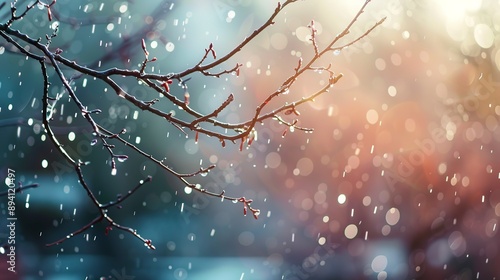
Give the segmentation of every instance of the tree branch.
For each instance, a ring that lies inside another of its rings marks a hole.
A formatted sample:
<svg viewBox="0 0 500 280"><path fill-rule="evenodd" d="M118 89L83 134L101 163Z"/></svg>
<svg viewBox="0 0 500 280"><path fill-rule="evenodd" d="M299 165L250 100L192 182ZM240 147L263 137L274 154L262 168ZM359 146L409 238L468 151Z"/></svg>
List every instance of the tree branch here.
<svg viewBox="0 0 500 280"><path fill-rule="evenodd" d="M356 43L367 36L372 30L383 23L384 19L377 22L363 34L343 45L337 47L338 41L348 35L349 31L364 11L370 0L366 1L347 25L326 47L321 48L316 40L318 34L312 20L310 25L313 56L305 60L300 58L297 65L286 79L257 106L248 120L238 123L229 123L218 120L218 115L236 99L232 93L215 109L209 114L201 114L190 106L190 93L187 89L187 81L195 74L211 77L219 77L234 73L239 75L242 64L238 63L234 67L223 70L215 69L233 58L260 34L274 24L276 18L289 5L298 0L287 0L283 4L279 3L267 20L240 43L223 56L218 58L213 44L210 44L196 64L181 72L164 74L147 73L147 64L156 62L156 58L149 59L149 54L144 39L137 37L137 42L125 41L124 45L128 47L136 43L141 46L145 57L136 69L122 69L114 67L104 70L98 70L64 56L62 48L51 49L52 39L57 36L57 29L45 36L46 44L40 40L13 28L13 23L22 20L37 5L46 10L49 21L54 17L61 18L58 13L52 13L51 9L57 1L46 3L38 0L31 4L18 16L15 0L11 5L10 18L6 23L0 25L0 36L19 53L39 62L43 79L42 110L42 121L45 132L56 149L75 170L80 184L100 213L95 219L67 236L47 245L48 246L59 244L86 231L94 225L104 220L108 222L107 231L116 228L130 233L140 240L150 249L155 249L150 240L141 237L136 230L116 223L107 213L110 207L119 205L134 194L146 183L152 181L149 176L116 200L101 204L96 197L90 185L86 182L82 167L89 163L83 163L79 158L71 156L53 132L51 124L55 103L62 98L62 94L58 94L54 97L49 96L50 81L48 73L48 66L55 72L53 79L62 84L64 93L68 93L71 101L91 128L95 138L90 145L100 143L109 156L112 176L117 173L117 162L125 161L129 155L114 153L115 141L129 147L135 153L154 163L166 172L174 176L187 187L202 194L242 204L244 216L249 210L256 220L261 210L252 207L253 200L242 197L225 195L225 190L219 193L211 192L199 185L191 183L188 179L208 172L216 166L203 167L196 171L183 173L176 171L159 160L152 154L146 152L123 137L127 132L124 128L118 133L111 131L93 118L102 111L98 108L89 109L80 99L78 89L72 86L72 80L85 76L104 82L107 88L112 89L118 98L122 98L133 106L165 120L187 136L186 128L194 131L197 142L199 134L218 138L224 148L226 141L235 143L240 140L240 151L245 144L250 145L257 137L256 124L268 119L277 121L286 127L283 137L287 131L296 129L309 132L314 129L297 126L300 114L296 108L307 102L313 102L315 98L329 91L331 87L339 81L343 74L335 74L330 65L316 65L319 59L329 52L340 50ZM301 79L307 71L328 76L328 83L322 87L293 101L271 108L271 101L294 91L294 84ZM148 100L141 100L127 92L124 85L120 84L118 79L136 80L150 93L158 94L166 99L155 98ZM162 100L183 110L187 115L177 117L161 109ZM184 100L179 99L171 93L171 85L174 80L179 81L179 85L184 91ZM67 68L76 73L68 80L65 74ZM282 115L292 115L296 117L293 121L286 121ZM4 1L0 7L6 6Z"/></svg>

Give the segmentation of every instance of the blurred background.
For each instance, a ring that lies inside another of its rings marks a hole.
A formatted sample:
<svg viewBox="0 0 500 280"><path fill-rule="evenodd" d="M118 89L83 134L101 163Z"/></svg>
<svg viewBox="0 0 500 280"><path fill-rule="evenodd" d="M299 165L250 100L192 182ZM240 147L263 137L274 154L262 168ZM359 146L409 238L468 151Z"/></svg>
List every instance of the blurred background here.
<svg viewBox="0 0 500 280"><path fill-rule="evenodd" d="M118 173L112 176L108 155L99 145L92 145L92 131L66 93L58 104L52 125L56 135L73 156L92 163L82 169L89 184L103 204L126 192L150 175L153 179L119 207L109 211L117 223L137 229L141 235L152 240L157 249L152 252L133 236L115 229L106 234L103 222L57 246L45 247L95 219L97 212L72 170L48 140L41 123L41 100L43 81L38 63L14 52L4 39L0 40L0 175L7 178L8 169L15 170L16 182L37 183L39 187L16 194L16 277L7 271L0 274L8 279L260 279L494 279L499 276L500 162L497 155L500 144L500 13L498 0L436 1L372 1L342 43L359 36L384 16L385 23L353 46L325 56L317 66L332 64L332 70L345 76L329 92L300 108L299 126L314 128L313 134L290 130L273 120L257 126L258 140L240 152L239 143L222 148L218 140L201 135L196 143L193 133L187 136L161 119L132 106L100 82L84 76L74 78L74 85L84 105L104 111L95 119L115 133L126 127L128 140L180 172L195 172L200 166L217 165L208 175L192 179L210 190L254 199L253 206L262 210L258 220L243 215L242 206L187 191L179 181L148 160L117 144L115 153L130 155L128 161L118 164ZM51 33L57 22L61 26L50 47L61 49L66 57L91 68L138 68L144 57L140 40L144 38L151 56L159 58L146 69L156 73L178 72L197 64L211 42L219 56L227 53L271 16L278 1L223 0L209 1L78 1L60 0L51 8L55 19L49 23L45 9L36 9L12 26L36 39ZM268 29L219 69L228 69L242 62L241 74L212 78L193 74L188 83L192 107L202 113L210 113L233 92L236 100L218 116L221 121L238 122L250 119L256 107L292 73L300 57L307 59L313 55L308 24L314 19L319 47L326 45L347 25L365 1L307 0L291 4ZM285 96L276 101L276 106L312 94L329 80L325 73L309 73ZM118 80L129 93L144 101L159 97L135 80ZM9 237L6 196L1 199L0 243L4 245ZM182 118L182 112L162 98L157 107ZM65 93L51 72L51 95ZM9 2L0 11L1 24L10 18ZM172 92L181 99L185 91L174 83ZM0 267L7 270L5 250ZM64 69L69 78L77 73ZM21 8L29 1L18 1Z"/></svg>

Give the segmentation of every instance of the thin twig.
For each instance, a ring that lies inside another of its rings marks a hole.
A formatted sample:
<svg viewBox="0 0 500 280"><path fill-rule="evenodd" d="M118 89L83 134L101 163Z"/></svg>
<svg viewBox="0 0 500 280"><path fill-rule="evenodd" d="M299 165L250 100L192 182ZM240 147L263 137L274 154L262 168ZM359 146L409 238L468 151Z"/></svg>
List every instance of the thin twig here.
<svg viewBox="0 0 500 280"><path fill-rule="evenodd" d="M21 193L25 190L32 188L36 188L40 185L36 183L33 184L25 185L23 185L19 184L19 186L15 188L15 193ZM4 196L8 196L7 195L12 192L6 191L0 192L0 197Z"/></svg>

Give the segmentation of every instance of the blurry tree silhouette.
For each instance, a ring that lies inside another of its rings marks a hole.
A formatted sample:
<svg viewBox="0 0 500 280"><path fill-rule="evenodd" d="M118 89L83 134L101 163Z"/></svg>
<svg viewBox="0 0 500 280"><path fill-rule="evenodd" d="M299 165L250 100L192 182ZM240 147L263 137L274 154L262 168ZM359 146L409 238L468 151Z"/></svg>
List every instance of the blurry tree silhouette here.
<svg viewBox="0 0 500 280"><path fill-rule="evenodd" d="M16 0L9 5L5 2L0 3L1 18L8 18L0 26L1 46L7 55L17 55L39 63L39 71L43 83L30 85L40 88L38 96L42 103L41 121L44 129L43 133L52 143L57 152L68 162L78 177L80 185L86 192L98 211L96 218L61 239L47 245L55 245L84 232L94 225L103 221L107 224L106 233L114 228L128 232L140 240L150 249L155 249L151 240L143 237L134 229L115 222L108 212L110 208L119 205L152 179L149 175L130 188L125 195L118 195L114 201L101 202L96 195L104 186L94 186L88 178L94 163L87 161L72 150L69 143L57 136L53 129L53 123L58 123L56 117L67 116L60 105L64 97L68 98L78 113L74 118L84 120L90 131L84 133L91 146L102 147L101 152L107 155L106 163L110 169L111 175L116 175L121 165L125 164L130 155L116 152L117 147L127 147L130 152L143 157L174 177L188 189L223 200L241 204L244 216L249 212L257 220L260 210L252 206L252 199L241 196L227 196L225 191L213 192L196 183L191 183L191 178L204 175L214 169L215 165L203 166L195 171L181 172L169 166L161 156L149 153L138 141L132 141L127 128L116 128L101 120L98 115L109 108L87 105L83 92L88 83L100 83L104 85L104 95L114 94L116 102L125 101L139 110L144 111L174 127L187 138L194 138L196 143L202 135L217 139L221 146L225 147L227 143L234 144L242 150L258 140L259 129L255 126L269 120L279 122L283 127L283 138L288 131L298 130L311 133L312 128L300 126L298 107L329 91L343 75L334 72L331 64L323 62L325 55L340 51L354 44L366 36L385 19L380 20L362 34L353 38L348 37L350 30L361 15L370 1L365 2L347 25L327 44L320 44L317 39L318 33L313 20L309 25L309 34L310 55L304 55L297 60L295 68L288 71L288 77L280 82L278 87L268 89L265 100L259 101L252 114L244 121L232 123L221 120L217 117L238 99L238 93L230 94L210 113L202 113L190 104L191 96L198 93L187 89L194 77L207 77L220 78L227 75L239 76L243 69L240 63L228 65L231 61L240 59L237 54L264 31L272 27L276 19L289 5L296 4L297 0L288 0L278 4L264 23L226 53L217 53L217 46L213 42L206 46L199 46L200 51L189 55L199 57L198 62L180 71L172 72L154 56L150 55L148 38L153 34L163 43L167 43L157 30L160 20L171 7L171 2L162 1L149 17L145 26L122 38L119 44L110 45L111 51L101 54L92 53L96 56L82 64L82 58L66 54L71 42L57 41L63 29L77 29L83 26L110 22L115 16L101 18L91 17L82 19L62 14L56 0L49 2L38 0L23 6ZM293 98L295 86L307 72L326 78L328 82L317 88L311 87L307 94ZM20 29L18 24L30 18L36 27L40 13L44 13L49 22L48 27L38 26L46 35L40 38L37 32L26 28ZM147 93L142 96L135 95L125 84L129 80L137 82ZM108 65L115 60L120 60L131 67L125 68L110 67L103 70L103 65ZM131 61L132 55L139 52L143 54L142 61ZM180 113L164 109L166 104L173 105ZM17 191L37 185L18 186ZM174 94L174 89L182 92L181 96ZM82 79L81 85L76 83Z"/></svg>

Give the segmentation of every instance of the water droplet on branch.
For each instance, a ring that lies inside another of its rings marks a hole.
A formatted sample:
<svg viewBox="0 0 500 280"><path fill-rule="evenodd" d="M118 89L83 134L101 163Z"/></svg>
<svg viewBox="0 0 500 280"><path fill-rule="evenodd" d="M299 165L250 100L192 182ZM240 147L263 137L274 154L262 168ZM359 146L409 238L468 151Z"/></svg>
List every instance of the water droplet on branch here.
<svg viewBox="0 0 500 280"><path fill-rule="evenodd" d="M128 158L128 156L126 155L115 155L115 159L116 157L118 161L121 162L125 162Z"/></svg>

